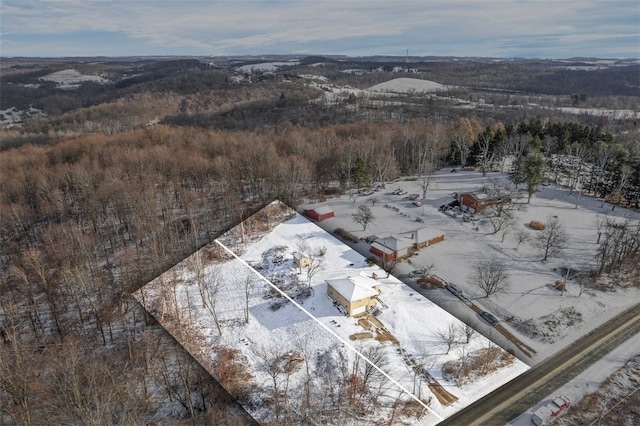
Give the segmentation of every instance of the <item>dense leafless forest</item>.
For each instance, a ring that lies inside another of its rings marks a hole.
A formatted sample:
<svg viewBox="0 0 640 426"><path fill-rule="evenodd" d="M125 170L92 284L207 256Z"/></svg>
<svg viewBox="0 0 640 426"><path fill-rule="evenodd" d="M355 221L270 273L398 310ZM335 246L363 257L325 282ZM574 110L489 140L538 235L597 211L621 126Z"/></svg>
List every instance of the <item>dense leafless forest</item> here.
<svg viewBox="0 0 640 426"><path fill-rule="evenodd" d="M518 165L535 156L544 158L546 180L569 182L615 206L640 207L640 136L638 115L615 119L602 115L570 114L555 107L571 107L639 110L640 103L639 65L623 64L593 71L576 71L545 62L433 61L410 65L418 70L409 76L453 86L438 97L412 93L390 100L339 94L331 99L299 75L325 76L333 87L365 88L398 77L391 60L350 61L311 57L275 72L247 73L236 69L247 62L228 58L212 63L195 59L166 60L132 58L106 61L3 60L0 110L37 108L43 114L25 117L20 126L2 128L0 151L0 424L162 424L171 423L246 424L253 421L133 299L129 294L275 197L294 207L304 197L322 198L347 189L407 176L426 175L443 166L496 167L507 157L514 158L514 182L525 182ZM72 90L38 78L66 69L108 78L108 83L85 82ZM636 256L640 242L637 230L622 252L617 251L599 272L622 267L615 259ZM493 108L457 108L454 99L491 104ZM341 71L354 68L367 71L357 75ZM637 264L622 262L630 269L637 274Z"/></svg>

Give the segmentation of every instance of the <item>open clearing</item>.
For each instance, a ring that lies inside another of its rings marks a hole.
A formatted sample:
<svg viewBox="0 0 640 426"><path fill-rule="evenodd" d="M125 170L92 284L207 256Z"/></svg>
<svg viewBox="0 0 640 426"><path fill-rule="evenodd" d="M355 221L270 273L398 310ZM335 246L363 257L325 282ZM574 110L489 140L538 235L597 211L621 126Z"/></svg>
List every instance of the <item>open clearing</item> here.
<svg viewBox="0 0 640 426"><path fill-rule="evenodd" d="M330 232L340 227L361 238L373 235L381 237L413 231L427 225L444 231L446 240L424 250L395 266L394 274L407 282L416 280L408 278L409 271L433 264L432 273L457 286L476 305L498 317L501 326L536 352L531 359L520 358L532 366L635 303L640 297L640 289L616 287L608 291L582 288L570 274L564 294L553 287L555 281L567 278L563 274L567 267L574 271L584 271L592 267L597 248L596 218L609 217L629 220L636 224L640 217L638 212L610 205L601 201L555 185L540 186L525 210L517 212L515 224L503 238L502 233L494 234L488 221L479 213L477 230L473 223L448 216L437 210L439 206L453 200L453 194L478 190L493 180L506 183L508 175L494 172L483 178L480 172L458 170L455 174L448 169L437 172L420 207L415 207L406 195L394 195L391 191L400 187L409 193L422 193L418 181L405 180L386 184L385 188L365 197L350 193L321 203L335 210L335 216L318 224ZM568 235L568 246L561 254L545 263L541 262L542 257L530 243L537 233L526 225L533 220L543 221L554 215L563 225ZM476 262L494 258L501 259L506 263L510 286L506 291L486 298L472 281L473 267ZM477 318L464 303L443 289L428 290L429 298L459 318ZM370 206L375 219L364 229L353 221L352 214L363 204ZM344 242L366 256L371 256L368 243L361 241L357 243ZM514 235L519 229L528 232L530 239L518 247ZM493 328L477 325L479 329L492 336L496 334ZM303 209L319 205L307 203Z"/></svg>

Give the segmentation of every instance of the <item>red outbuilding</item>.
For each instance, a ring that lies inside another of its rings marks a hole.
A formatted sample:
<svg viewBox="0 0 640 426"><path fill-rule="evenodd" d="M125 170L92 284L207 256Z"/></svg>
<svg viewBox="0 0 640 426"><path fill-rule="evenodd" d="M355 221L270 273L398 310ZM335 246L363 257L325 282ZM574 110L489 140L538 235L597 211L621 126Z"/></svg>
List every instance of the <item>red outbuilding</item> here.
<svg viewBox="0 0 640 426"><path fill-rule="evenodd" d="M466 193L460 193L459 198L460 204L470 211L473 212L480 212L489 206L493 204L499 203L503 197L499 195L492 196L489 194L482 192L468 192Z"/></svg>
<svg viewBox="0 0 640 426"><path fill-rule="evenodd" d="M307 209L303 211L304 215L318 222L335 216L334 211L330 208L326 206L322 206L312 209Z"/></svg>

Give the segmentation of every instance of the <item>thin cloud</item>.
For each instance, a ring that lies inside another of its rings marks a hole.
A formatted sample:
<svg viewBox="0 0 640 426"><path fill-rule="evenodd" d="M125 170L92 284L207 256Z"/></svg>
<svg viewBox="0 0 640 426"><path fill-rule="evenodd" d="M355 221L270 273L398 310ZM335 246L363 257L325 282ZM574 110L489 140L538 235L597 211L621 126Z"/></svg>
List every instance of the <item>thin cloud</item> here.
<svg viewBox="0 0 640 426"><path fill-rule="evenodd" d="M38 47L30 45L40 38L44 41L52 35L67 35L75 33L112 33L131 39L132 43L121 46L124 54L146 54L130 50L142 46L152 46L169 54L232 54L289 53L293 51L338 52L354 54L385 54L388 49L403 45L416 55L444 54L448 55L501 56L508 55L527 56L536 55L545 48L550 58L575 49L575 55L608 56L613 49L623 56L638 56L640 12L635 2L629 1L456 1L261 1L136 1L116 2L98 1L65 1L43 2L7 0L1 4L3 55L19 55L23 51L38 52ZM59 51L70 52L75 44L80 51L91 47L92 38L87 37L68 46L60 46ZM608 46L601 41L608 39L625 41L623 45ZM96 56L108 48L96 42L94 46ZM42 49L42 54L57 55L55 49ZM370 45L366 39L376 40L377 45ZM546 44L533 46L530 40ZM598 40L593 46L589 46L589 40Z"/></svg>

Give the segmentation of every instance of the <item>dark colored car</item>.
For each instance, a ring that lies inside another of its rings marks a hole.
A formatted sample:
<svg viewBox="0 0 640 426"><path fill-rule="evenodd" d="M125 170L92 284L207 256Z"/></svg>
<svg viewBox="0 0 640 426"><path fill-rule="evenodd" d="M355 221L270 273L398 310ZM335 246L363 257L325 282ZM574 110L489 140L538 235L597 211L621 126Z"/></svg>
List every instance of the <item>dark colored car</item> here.
<svg viewBox="0 0 640 426"><path fill-rule="evenodd" d="M488 312L484 311L480 313L480 316L488 323L492 326L498 325L499 321L493 314L492 314Z"/></svg>
<svg viewBox="0 0 640 426"><path fill-rule="evenodd" d="M462 295L462 291L453 284L447 284L446 287L447 290L457 297L463 296Z"/></svg>

